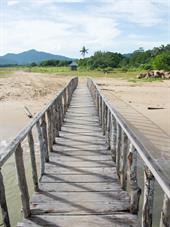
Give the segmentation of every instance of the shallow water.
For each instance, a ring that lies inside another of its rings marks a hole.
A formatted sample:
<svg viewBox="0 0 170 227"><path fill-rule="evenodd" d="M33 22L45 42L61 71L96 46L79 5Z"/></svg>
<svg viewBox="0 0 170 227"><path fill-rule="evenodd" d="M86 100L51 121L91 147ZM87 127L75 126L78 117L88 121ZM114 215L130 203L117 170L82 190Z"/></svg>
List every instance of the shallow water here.
<svg viewBox="0 0 170 227"><path fill-rule="evenodd" d="M22 208L18 183L15 164L14 155L12 155L12 156L5 164L2 169L2 175L3 173L5 187L7 202L11 224L11 226L16 226L17 222L22 220ZM32 197L33 191L33 185L31 169L31 165L29 151L28 145L26 139L22 144L23 150L24 150L23 154L27 181L29 192L30 198ZM35 143L36 154L37 168L38 170L39 168L39 157L38 150L39 144ZM0 149L4 148L8 143L8 141L2 140L0 143ZM0 215L0 227L2 222L2 217Z"/></svg>

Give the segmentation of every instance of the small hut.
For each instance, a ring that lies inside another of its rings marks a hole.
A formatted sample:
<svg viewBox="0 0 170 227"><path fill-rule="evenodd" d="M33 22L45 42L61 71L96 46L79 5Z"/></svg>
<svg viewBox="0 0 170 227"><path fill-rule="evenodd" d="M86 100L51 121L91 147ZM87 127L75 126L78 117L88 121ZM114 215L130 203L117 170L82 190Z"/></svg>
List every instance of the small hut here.
<svg viewBox="0 0 170 227"><path fill-rule="evenodd" d="M72 62L70 65L71 70L73 71L77 71L77 68L78 66L76 62Z"/></svg>

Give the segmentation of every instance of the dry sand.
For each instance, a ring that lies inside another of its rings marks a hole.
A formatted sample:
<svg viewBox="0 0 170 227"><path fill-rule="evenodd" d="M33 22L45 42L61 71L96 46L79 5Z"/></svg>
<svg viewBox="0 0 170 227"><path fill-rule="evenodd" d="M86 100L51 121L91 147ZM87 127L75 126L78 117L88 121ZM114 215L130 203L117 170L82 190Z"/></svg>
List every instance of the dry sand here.
<svg viewBox="0 0 170 227"><path fill-rule="evenodd" d="M96 79L97 84L98 84L109 101L125 119L127 123L132 128L143 143L149 150L151 154L160 165L164 167L164 164L167 164L168 168L168 175L170 172L170 81L166 80L162 82L143 82L138 83L128 82L123 80L103 78L101 79ZM149 110L148 107L160 108L162 109Z"/></svg>
<svg viewBox="0 0 170 227"><path fill-rule="evenodd" d="M70 78L71 77L65 76L60 76L49 74L29 73L21 72L17 72L0 79L0 140L8 140L14 137L18 131L22 129L31 119L28 118L25 112L24 106L28 107L32 114L34 114L40 111L44 105L48 103L51 98L63 87Z"/></svg>

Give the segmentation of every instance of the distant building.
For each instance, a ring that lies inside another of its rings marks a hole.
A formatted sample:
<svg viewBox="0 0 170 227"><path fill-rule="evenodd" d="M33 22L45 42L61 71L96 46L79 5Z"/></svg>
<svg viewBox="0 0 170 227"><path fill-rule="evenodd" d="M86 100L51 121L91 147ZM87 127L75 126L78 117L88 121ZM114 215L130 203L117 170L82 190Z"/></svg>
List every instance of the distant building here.
<svg viewBox="0 0 170 227"><path fill-rule="evenodd" d="M78 66L76 62L72 62L70 65L71 70L73 71L77 71L77 68Z"/></svg>

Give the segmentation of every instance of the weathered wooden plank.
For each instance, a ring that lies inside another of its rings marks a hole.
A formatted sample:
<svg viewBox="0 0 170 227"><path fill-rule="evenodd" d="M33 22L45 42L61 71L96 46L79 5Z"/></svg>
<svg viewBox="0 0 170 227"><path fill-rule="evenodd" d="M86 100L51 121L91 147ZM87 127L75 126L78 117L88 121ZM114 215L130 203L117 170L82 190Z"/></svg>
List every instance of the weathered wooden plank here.
<svg viewBox="0 0 170 227"><path fill-rule="evenodd" d="M95 176L97 175L83 175L83 177L79 175L65 175L59 176L61 175L51 174L49 173L44 175L41 180L42 183L54 182L59 183L69 182L74 183L72 182L79 183L87 183L104 182L113 182L117 181L117 178L116 173L111 176L102 175Z"/></svg>
<svg viewBox="0 0 170 227"><path fill-rule="evenodd" d="M111 202L111 201L114 197L115 202L117 200L124 200L124 202L128 201L129 204L129 198L127 192L120 190L115 189L117 190L113 191L107 192L109 191L103 192L80 192L74 191L76 192L51 192L41 191L41 193L36 193L36 195L34 195L32 199L32 203L36 203L34 204L41 203L49 203L59 201L69 204L70 203L79 203L83 204L86 200L86 202L88 201L92 203L96 201Z"/></svg>
<svg viewBox="0 0 170 227"><path fill-rule="evenodd" d="M74 167L67 165L62 165L62 167L58 165L55 165L55 163L52 165L47 165L46 163L46 172L61 175L65 174L70 175L76 175L74 174L81 175L97 175L101 176L105 175L108 176L112 176L112 175L114 172L115 171L114 168L110 167L90 167L92 168L86 167Z"/></svg>
<svg viewBox="0 0 170 227"><path fill-rule="evenodd" d="M37 168L36 161L35 152L34 141L32 133L32 131L30 131L28 135L28 142L30 150L31 163L32 169L32 175L34 187L34 191L38 192L37 191L39 190L38 185L38 179Z"/></svg>
<svg viewBox="0 0 170 227"><path fill-rule="evenodd" d="M23 212L25 218L30 216L31 214L29 202L29 196L27 183L25 173L24 163L23 158L23 150L21 146L21 144L19 144L17 150L16 148L15 157L16 168L17 172L18 182L20 190L22 204Z"/></svg>
<svg viewBox="0 0 170 227"><path fill-rule="evenodd" d="M112 191L121 190L121 187L117 180L115 178L115 182L100 182L86 183L82 183L70 182L57 184L55 183L40 183L40 190L44 191L53 192L76 192L74 191L81 192L95 192ZM129 202L129 197L128 200Z"/></svg>
<svg viewBox="0 0 170 227"><path fill-rule="evenodd" d="M88 201L83 201L83 203L79 202L75 202L67 201L67 199L64 199L66 200L60 201L60 200L54 203L45 203L32 204L32 208L31 211L33 215L47 214L54 215L54 214L61 215L83 215L92 214L90 215L99 214L103 214L101 215L107 214L111 214L114 212L128 212L129 206L129 202L123 199L121 200L118 199L113 202L114 201L92 201L94 202Z"/></svg>
<svg viewBox="0 0 170 227"><path fill-rule="evenodd" d="M1 168L0 171L0 204L2 215L3 226L5 227L9 227L11 226L9 217L8 208L6 200L6 196L4 183L3 178L1 171Z"/></svg>
<svg viewBox="0 0 170 227"><path fill-rule="evenodd" d="M34 216L30 219L25 219L23 224L21 223L16 226L18 227L33 227L31 226L38 227L42 226L55 227L69 227L67 226L75 227L79 226L84 227L91 225L94 227L122 227L140 227L140 224L139 224L136 216L127 213L119 212L120 213L116 213L107 215L92 215L78 216L80 215L74 216L70 216L72 215L66 216L60 216L36 215Z"/></svg>

